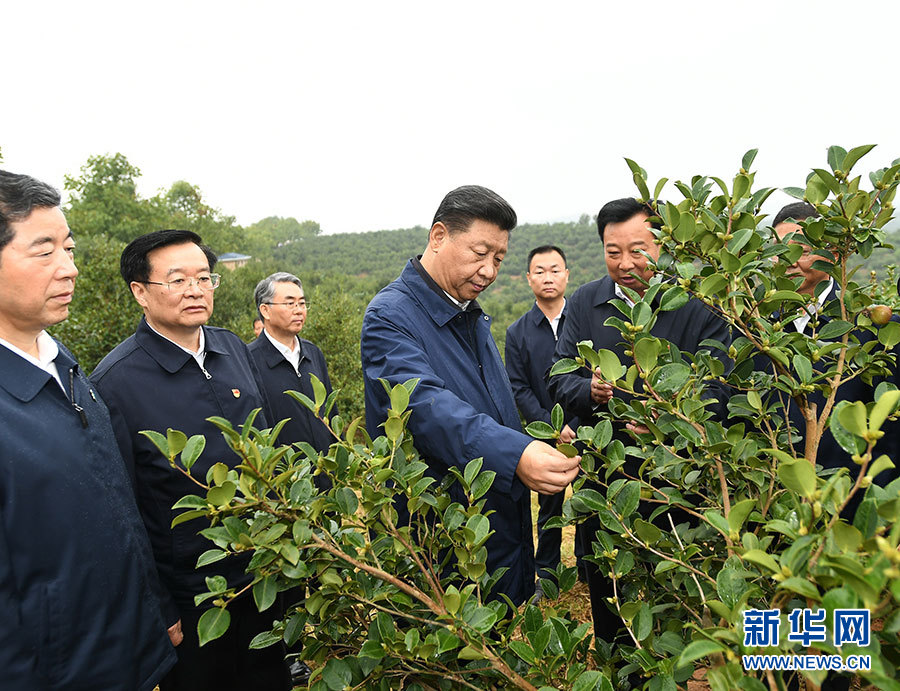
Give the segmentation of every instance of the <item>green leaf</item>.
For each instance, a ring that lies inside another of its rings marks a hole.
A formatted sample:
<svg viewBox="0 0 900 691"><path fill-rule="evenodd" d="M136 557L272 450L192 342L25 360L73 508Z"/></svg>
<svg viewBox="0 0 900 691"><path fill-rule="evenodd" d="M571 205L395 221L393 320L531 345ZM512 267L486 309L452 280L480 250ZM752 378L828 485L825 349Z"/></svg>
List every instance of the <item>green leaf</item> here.
<svg viewBox="0 0 900 691"><path fill-rule="evenodd" d="M576 370L581 366L573 359L567 358L563 358L554 363L549 372L549 376L553 376L561 374L565 374Z"/></svg>
<svg viewBox="0 0 900 691"><path fill-rule="evenodd" d="M846 321L838 320L832 320L828 322L819 330L818 335L819 339L824 340L835 340L841 338L844 334L848 332L853 328L852 324Z"/></svg>
<svg viewBox="0 0 900 691"><path fill-rule="evenodd" d="M181 462L185 469L189 471L201 454L205 447L206 441L204 435L192 435L187 441L184 448L181 453Z"/></svg>
<svg viewBox="0 0 900 691"><path fill-rule="evenodd" d="M864 145L852 148L846 155L841 165L842 171L849 176L849 172L858 161L859 160L873 149L877 145L871 144L873 145Z"/></svg>
<svg viewBox="0 0 900 691"><path fill-rule="evenodd" d="M707 639L699 639L688 644L679 656L677 666L685 665L696 660L725 650L724 646L718 642Z"/></svg>
<svg viewBox="0 0 900 691"><path fill-rule="evenodd" d="M682 389L687 382L689 378L691 371L689 367L682 363L671 363L662 366L651 375L651 384L656 392L663 396L672 396Z"/></svg>
<svg viewBox="0 0 900 691"><path fill-rule="evenodd" d="M350 487L339 487L335 493L335 499L342 514L346 516L351 516L355 514L358 508L359 502L356 494Z"/></svg>
<svg viewBox="0 0 900 691"><path fill-rule="evenodd" d="M741 168L746 171L750 172L749 171L758 152L758 149L751 149L746 152L742 158Z"/></svg>
<svg viewBox="0 0 900 691"><path fill-rule="evenodd" d="M236 485L228 480L220 486L212 487L207 494L207 501L214 506L219 507L227 505L234 498L236 491Z"/></svg>
<svg viewBox="0 0 900 691"><path fill-rule="evenodd" d="M148 438L157 448L165 458L169 458L168 445L166 437L158 432L150 430L141 430L140 434Z"/></svg>
<svg viewBox="0 0 900 691"><path fill-rule="evenodd" d="M227 557L228 553L219 549L211 549L206 551L197 558L196 568L200 568L216 562Z"/></svg>
<svg viewBox="0 0 900 691"><path fill-rule="evenodd" d="M331 691L341 691L351 686L353 677L351 668L346 661L336 658L331 658L326 664L322 672L322 679L327 687Z"/></svg>
<svg viewBox="0 0 900 691"><path fill-rule="evenodd" d="M890 321L878 330L878 341L888 348L892 348L900 342L900 324L894 321Z"/></svg>
<svg viewBox="0 0 900 691"><path fill-rule="evenodd" d="M222 636L228 628L230 623L230 612L224 608L215 608L206 611L199 619L197 627L199 642L201 647L207 643Z"/></svg>
<svg viewBox="0 0 900 691"><path fill-rule="evenodd" d="M794 355L793 360L794 367L801 382L805 384L811 381L813 374L812 366L808 358L798 353Z"/></svg>
<svg viewBox="0 0 900 691"><path fill-rule="evenodd" d="M839 549L844 552L854 553L858 551L862 543L862 533L855 527L846 523L839 519L834 525L832 529L835 542Z"/></svg>
<svg viewBox="0 0 900 691"><path fill-rule="evenodd" d="M410 392L404 385L399 384L392 388L390 397L391 403L391 407L398 415L403 413L408 407L410 399Z"/></svg>
<svg viewBox="0 0 900 691"><path fill-rule="evenodd" d="M813 583L803 578L797 577L790 577L781 582L778 586L779 589L786 589L801 595L803 597L817 601L821 601L821 596Z"/></svg>
<svg viewBox="0 0 900 691"><path fill-rule="evenodd" d="M867 475L873 478L885 470L894 468L896 467L893 461L886 455L881 455L868 467Z"/></svg>
<svg viewBox="0 0 900 691"><path fill-rule="evenodd" d="M765 568L773 572L780 573L781 570L774 558L760 549L753 549L745 552L741 558L744 560Z"/></svg>
<svg viewBox="0 0 900 691"><path fill-rule="evenodd" d="M609 350L603 349L596 351L599 357L601 374L604 380L608 382L614 382L623 376L626 370L615 353Z"/></svg>
<svg viewBox="0 0 900 691"><path fill-rule="evenodd" d="M480 651L476 649L471 646L466 646L459 651L458 655L458 659L467 660L475 660L484 659L484 654Z"/></svg>
<svg viewBox="0 0 900 691"><path fill-rule="evenodd" d="M660 348L659 342L654 338L643 338L635 342L634 355L638 365L643 371L648 372L653 369L656 365Z"/></svg>
<svg viewBox="0 0 900 691"><path fill-rule="evenodd" d="M493 610L488 607L477 607L465 621L468 625L480 633L486 633L494 624L497 620L497 615Z"/></svg>
<svg viewBox="0 0 900 691"><path fill-rule="evenodd" d="M327 398L327 392L324 384L313 374L309 375L314 394L314 403L316 411L320 408Z"/></svg>
<svg viewBox="0 0 900 691"><path fill-rule="evenodd" d="M862 437L866 434L867 428L866 409L865 404L859 401L855 401L844 406L838 411L838 419L843 427L852 434Z"/></svg>
<svg viewBox="0 0 900 691"><path fill-rule="evenodd" d="M391 442L395 442L403 436L403 421L398 417L394 416L390 416L384 423L385 434Z"/></svg>
<svg viewBox="0 0 900 691"><path fill-rule="evenodd" d="M729 527L732 532L740 532L745 521L758 502L754 499L746 499L733 504L728 514L727 519Z"/></svg>
<svg viewBox="0 0 900 691"><path fill-rule="evenodd" d="M790 463L783 463L778 466L777 473L780 480L785 487L790 490L798 493L807 499L811 499L815 492L817 484L815 471L811 463L805 459L801 459Z"/></svg>
<svg viewBox="0 0 900 691"><path fill-rule="evenodd" d="M894 410L900 400L900 390L887 390L878 398L869 416L868 430L878 432L886 419Z"/></svg>
<svg viewBox="0 0 900 691"><path fill-rule="evenodd" d="M726 567L721 570L716 577L717 593L719 598L729 611L735 608L748 588L745 578L734 568Z"/></svg>
<svg viewBox="0 0 900 691"><path fill-rule="evenodd" d="M551 411L551 420L552 426L556 431L561 431L565 423L562 407L557 402Z"/></svg>
<svg viewBox="0 0 900 691"><path fill-rule="evenodd" d="M176 456L184 449L188 439L184 433L170 428L167 431L167 440L169 455Z"/></svg>
<svg viewBox="0 0 900 691"><path fill-rule="evenodd" d="M588 670L579 675L571 687L571 691L613 691L613 687L611 682L605 674L597 670Z"/></svg>
<svg viewBox="0 0 900 691"><path fill-rule="evenodd" d="M659 307L660 311L673 311L682 307L688 303L689 297L683 287L675 285L669 288L662 296L660 300Z"/></svg>
<svg viewBox="0 0 900 691"><path fill-rule="evenodd" d="M277 584L277 576L270 575L265 577L254 585L252 589L253 593L253 597L259 612L267 610L274 602L278 593Z"/></svg>
<svg viewBox="0 0 900 691"><path fill-rule="evenodd" d="M212 466L209 472L209 475L215 485L220 486L226 481L229 470L228 466L223 463L219 462Z"/></svg>
<svg viewBox="0 0 900 691"><path fill-rule="evenodd" d="M641 487L639 482L635 481L628 481L617 494L615 498L615 505L618 514L626 518L630 518L636 510L639 504Z"/></svg>

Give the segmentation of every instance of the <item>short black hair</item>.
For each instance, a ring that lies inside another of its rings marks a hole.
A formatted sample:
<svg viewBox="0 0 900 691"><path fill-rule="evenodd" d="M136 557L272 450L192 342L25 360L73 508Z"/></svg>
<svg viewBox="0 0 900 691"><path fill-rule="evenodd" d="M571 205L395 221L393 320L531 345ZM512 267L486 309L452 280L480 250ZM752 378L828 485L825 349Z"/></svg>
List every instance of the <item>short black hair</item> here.
<svg viewBox="0 0 900 691"><path fill-rule="evenodd" d="M52 208L59 207L61 203L60 193L53 187L28 175L12 173L4 170L0 170L0 251L14 238L14 232L10 226L13 223L25 220L35 208Z"/></svg>
<svg viewBox="0 0 900 691"><path fill-rule="evenodd" d="M650 205L633 198L622 198L605 203L598 213L597 218L598 235L603 243L605 227L611 223L622 223L629 220L639 214L644 214L649 217L655 217L656 213ZM651 226L657 229L661 227L658 221L651 221Z"/></svg>
<svg viewBox="0 0 900 691"><path fill-rule="evenodd" d="M446 195L436 211L432 225L440 222L453 234L466 231L475 219L494 224L505 231L511 231L517 225L517 216L509 203L490 189L476 185L468 185L456 188Z"/></svg>
<svg viewBox="0 0 900 691"><path fill-rule="evenodd" d="M799 222L808 218L817 218L819 214L813 205L807 202L800 202L789 203L781 209L776 215L772 223L772 228L790 219Z"/></svg>
<svg viewBox="0 0 900 691"><path fill-rule="evenodd" d="M531 250L528 255L526 269L530 273L531 263L535 255L552 252L558 253L562 258L565 267L567 267L567 261L566 256L562 249L554 245L542 245Z"/></svg>
<svg viewBox="0 0 900 691"><path fill-rule="evenodd" d="M217 262L217 257L210 248L202 243L202 238L197 234L188 230L165 229L156 231L140 236L127 245L123 251L120 260L120 273L128 286L133 282L145 282L149 280L150 266L148 255L151 251L170 245L192 243L198 245L204 253L209 263L209 270L213 270Z"/></svg>

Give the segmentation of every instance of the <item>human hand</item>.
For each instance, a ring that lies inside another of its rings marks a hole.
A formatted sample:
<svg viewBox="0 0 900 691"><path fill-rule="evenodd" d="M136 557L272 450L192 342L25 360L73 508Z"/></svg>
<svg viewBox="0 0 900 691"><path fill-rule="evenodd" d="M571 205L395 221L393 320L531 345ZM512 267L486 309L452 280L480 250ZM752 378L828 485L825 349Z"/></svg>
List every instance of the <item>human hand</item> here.
<svg viewBox="0 0 900 691"><path fill-rule="evenodd" d="M592 373L591 386L590 392L592 401L597 404L605 404L611 399L613 392L612 386L601 378L600 369L596 368Z"/></svg>
<svg viewBox="0 0 900 691"><path fill-rule="evenodd" d="M176 647L182 643L183 639L182 623L180 618L175 624L168 628L168 633L171 643Z"/></svg>
<svg viewBox="0 0 900 691"><path fill-rule="evenodd" d="M565 489L577 476L580 466L581 456L570 458L543 442L534 440L523 451L516 469L516 474L527 487L541 494L555 494Z"/></svg>
<svg viewBox="0 0 900 691"><path fill-rule="evenodd" d="M576 435L574 431L566 424L560 432L559 443L571 444L575 439Z"/></svg>

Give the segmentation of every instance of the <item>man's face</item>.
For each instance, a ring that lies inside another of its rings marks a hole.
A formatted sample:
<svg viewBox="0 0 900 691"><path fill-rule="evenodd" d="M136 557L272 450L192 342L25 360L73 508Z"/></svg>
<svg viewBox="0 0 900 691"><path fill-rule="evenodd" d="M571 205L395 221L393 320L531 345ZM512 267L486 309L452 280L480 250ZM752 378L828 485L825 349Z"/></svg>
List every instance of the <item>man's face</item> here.
<svg viewBox="0 0 900 691"><path fill-rule="evenodd" d="M303 327L307 316L307 307L303 291L295 284L291 282L277 282L275 286L275 292L271 302L277 304L264 304L259 307L266 320L265 327L272 336L284 335L293 336L299 333Z"/></svg>
<svg viewBox="0 0 900 691"><path fill-rule="evenodd" d="M554 300L564 295L568 283L569 272L561 255L556 250L533 255L526 277L536 298L547 300Z"/></svg>
<svg viewBox="0 0 900 691"><path fill-rule="evenodd" d="M444 225L439 222L432 228L428 251L435 252L433 264L434 272L432 276L441 288L456 299L463 302L477 298L497 277L500 265L507 252L509 233L495 224L481 220L474 220L466 230L451 235Z"/></svg>
<svg viewBox="0 0 900 691"><path fill-rule="evenodd" d="M43 329L67 318L78 271L73 261L74 241L62 211L58 207L34 209L26 219L9 224L14 234L11 241L0 251L0 336L9 338L34 337Z"/></svg>
<svg viewBox="0 0 900 691"><path fill-rule="evenodd" d="M783 239L792 233L797 233L796 239L790 240L791 244L799 244L805 250L798 260L788 268L786 275L802 278L802 283L798 291L803 294L814 295L815 288L820 282L829 280L829 275L824 271L812 267L815 261L826 261L826 259L813 253L812 249L802 241L802 228L798 223L784 222L777 225L774 229L779 238Z"/></svg>
<svg viewBox="0 0 900 691"><path fill-rule="evenodd" d="M166 331L186 333L197 329L208 321L213 312L213 291L200 288L197 281L192 279L210 275L210 268L206 255L198 245L190 242L165 246L151 251L147 256L150 266L149 282L166 283L185 278L186 288L168 287L161 285L131 282L132 291L139 304L143 307L148 320L154 328L167 335Z"/></svg>
<svg viewBox="0 0 900 691"><path fill-rule="evenodd" d="M608 273L614 282L635 291L642 296L646 288L644 284L653 276L653 271L648 268L648 259L641 253L644 252L652 258L654 262L659 259L659 246L655 244L647 214L638 214L621 223L609 223L604 228L604 251ZM630 274L638 276L641 280L634 278Z"/></svg>

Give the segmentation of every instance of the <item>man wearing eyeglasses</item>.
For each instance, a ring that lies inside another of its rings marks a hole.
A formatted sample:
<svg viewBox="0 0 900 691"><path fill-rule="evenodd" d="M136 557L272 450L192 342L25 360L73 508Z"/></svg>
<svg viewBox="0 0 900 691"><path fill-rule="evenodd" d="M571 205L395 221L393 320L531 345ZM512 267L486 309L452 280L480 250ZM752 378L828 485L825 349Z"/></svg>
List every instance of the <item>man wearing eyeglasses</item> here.
<svg viewBox="0 0 900 691"><path fill-rule="evenodd" d="M332 389L324 356L319 348L308 340L298 337L305 323L309 306L300 279L290 273L279 272L262 279L256 287L254 295L258 312L263 322L263 331L248 347L260 373L262 386L271 406L273 424L285 418L290 418L280 434L279 441L283 443L307 442L318 451L326 451L334 439L327 427L306 408L284 392L288 390L296 390L314 399L311 374L323 383L329 395ZM317 478L317 484L322 488L321 478ZM337 414L336 409L332 409L330 416Z"/></svg>
<svg viewBox="0 0 900 691"><path fill-rule="evenodd" d="M179 661L160 684L160 690L287 689L289 678L282 645L252 651L247 648L254 635L268 629L280 612L258 612L251 596L240 597L229 606L231 624L225 635L199 648L197 620L209 605L195 606L194 597L207 591L205 577L225 575L229 587L242 588L250 582L246 558L230 558L196 570L198 557L213 545L197 532L207 526L200 518L170 527L178 511L171 508L182 496L196 493L196 486L168 462L141 430L154 430L164 434L169 427L189 435L202 434L206 439L205 449L191 470L201 480L217 461L235 467L240 459L229 449L220 432L207 418L218 415L239 427L254 408L264 408L254 423L261 428L268 424L268 404L257 382L257 370L245 344L231 331L205 326L213 312L213 291L219 284L219 276L212 272L217 258L196 233L183 230L162 230L136 238L122 251L120 271L145 315L134 334L121 343L103 359L90 377L109 407L117 442L131 473L138 504L149 534L159 575L165 589L163 606L171 640L176 646Z"/></svg>

